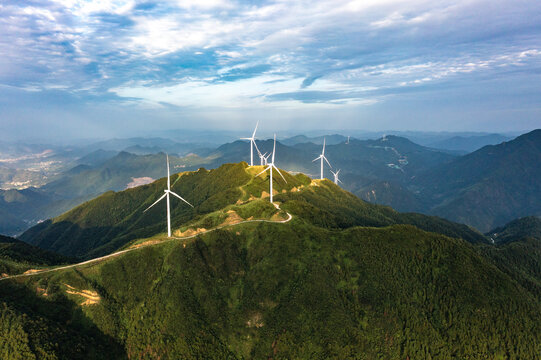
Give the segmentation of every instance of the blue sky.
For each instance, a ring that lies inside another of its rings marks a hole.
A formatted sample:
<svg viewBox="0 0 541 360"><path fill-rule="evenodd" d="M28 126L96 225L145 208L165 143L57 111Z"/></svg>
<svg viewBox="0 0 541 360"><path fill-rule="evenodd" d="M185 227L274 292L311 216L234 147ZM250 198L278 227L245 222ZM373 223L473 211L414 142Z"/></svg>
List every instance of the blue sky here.
<svg viewBox="0 0 541 360"><path fill-rule="evenodd" d="M412 0L298 0L294 1L232 0L93 1L77 0L5 0L0 3L0 119L3 136L50 135L89 136L130 135L160 128L191 128L236 129L251 126L256 119L262 120L263 129L324 129L490 131L524 130L541 127L541 2L533 0L503 1L498 0L436 1Z"/></svg>

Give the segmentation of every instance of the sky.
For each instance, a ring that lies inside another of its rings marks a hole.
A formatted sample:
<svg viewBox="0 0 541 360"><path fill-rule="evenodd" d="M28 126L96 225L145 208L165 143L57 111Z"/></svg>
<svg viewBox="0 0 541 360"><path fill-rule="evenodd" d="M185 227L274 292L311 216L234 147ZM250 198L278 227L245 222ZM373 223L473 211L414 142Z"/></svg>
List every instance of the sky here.
<svg viewBox="0 0 541 360"><path fill-rule="evenodd" d="M117 0L3 0L0 4L0 138L139 135L158 129L250 129L258 119L264 131L294 129L331 129L453 131L522 131L541 127L541 2L537 0L456 0L452 1L396 0L167 0L153 1Z"/></svg>

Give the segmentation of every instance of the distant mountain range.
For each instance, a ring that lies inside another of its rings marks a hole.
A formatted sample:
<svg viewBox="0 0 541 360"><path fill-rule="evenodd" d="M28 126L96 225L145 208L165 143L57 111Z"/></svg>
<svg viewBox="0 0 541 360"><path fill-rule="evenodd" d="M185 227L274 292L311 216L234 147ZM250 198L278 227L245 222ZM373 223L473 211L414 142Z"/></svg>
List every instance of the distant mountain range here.
<svg viewBox="0 0 541 360"><path fill-rule="evenodd" d="M487 134L489 135L465 136L456 136L446 139L435 142L430 144L429 146L434 148L457 151L468 153L475 151L485 146L490 145L495 145L512 139L509 137L498 134Z"/></svg>
<svg viewBox="0 0 541 360"><path fill-rule="evenodd" d="M326 154L334 169L341 169L340 176L344 187L366 201L390 206L400 211L413 211L436 215L473 226L485 232L518 217L539 214L537 198L539 194L535 165L538 160L538 132L534 131L509 142L487 147L463 156L416 144L404 138L390 135L376 140L360 140L352 138L346 143L347 138L340 135L327 136ZM113 150L97 149L71 162L72 166L51 178L48 183L38 189L30 188L23 191L0 191L0 213L6 214L0 222L0 233L16 234L38 221L58 215L74 206L110 190L119 191L131 184L138 184L161 177L165 170L163 153L141 155ZM311 161L320 154L322 137L298 136L284 140L291 146L277 141L277 164L288 171L305 173L313 177L319 177L319 163ZM249 143L239 140L216 148L195 150L183 157L169 156L175 170L195 170L201 167L216 168L225 163L249 162ZM141 154L179 145L168 139L133 139L118 139L89 145L88 151L103 145L106 149L127 148ZM257 140L258 147L264 153L271 153L272 140ZM462 137L485 141L502 139L500 135ZM325 165L325 177L332 179L329 168ZM260 159L255 152L254 162L259 165ZM35 204L30 210L26 204Z"/></svg>
<svg viewBox="0 0 541 360"><path fill-rule="evenodd" d="M536 130L510 141L497 145L491 145L430 170L414 180L413 185L420 188L419 196L429 200L430 204L427 209L429 213L474 226L482 231L486 231L520 217L541 214L541 145L541 130Z"/></svg>

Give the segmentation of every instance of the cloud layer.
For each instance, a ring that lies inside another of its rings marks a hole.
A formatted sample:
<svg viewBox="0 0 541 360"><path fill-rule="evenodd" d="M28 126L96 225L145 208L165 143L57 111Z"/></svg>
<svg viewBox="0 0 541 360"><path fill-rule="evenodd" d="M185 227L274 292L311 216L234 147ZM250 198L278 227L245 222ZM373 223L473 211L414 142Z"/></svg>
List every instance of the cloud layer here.
<svg viewBox="0 0 541 360"><path fill-rule="evenodd" d="M69 121L99 122L103 115L94 107L121 109L126 115L132 113L134 126L145 127L138 114L149 109L158 122L171 125L169 118L174 111L188 118L208 119L223 111L228 122L244 118L247 113L273 111L279 118L290 119L294 117L321 127L330 115L343 127L375 128L367 119L377 119L379 127L421 128L439 118L441 129L457 127L450 119L462 116L464 123L457 128L477 129L492 117L496 127L509 128L510 114L521 114L522 127L539 125L541 50L541 6L538 1L464 0L453 1L395 0L245 0L172 0L150 1L120 0L8 0L0 4L0 90L1 101L0 122L21 118L21 127L55 122L47 113L36 119L36 110L43 109L55 114L56 122ZM416 118L404 113L409 108L404 101L418 103ZM501 117L494 116L494 108L503 110ZM449 116L442 118L435 103ZM501 92L494 92L494 86L506 86ZM501 109L502 98L507 107Z"/></svg>

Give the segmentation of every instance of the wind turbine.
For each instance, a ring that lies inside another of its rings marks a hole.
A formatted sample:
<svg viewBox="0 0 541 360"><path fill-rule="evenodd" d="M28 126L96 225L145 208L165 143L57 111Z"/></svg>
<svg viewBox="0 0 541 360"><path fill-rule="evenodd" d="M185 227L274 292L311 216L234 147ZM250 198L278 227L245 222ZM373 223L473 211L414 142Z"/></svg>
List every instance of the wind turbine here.
<svg viewBox="0 0 541 360"><path fill-rule="evenodd" d="M266 160L267 156L266 158L267 153L263 154L259 153L260 160L260 164L261 166L266 165Z"/></svg>
<svg viewBox="0 0 541 360"><path fill-rule="evenodd" d="M272 155L270 154L269 154L265 156L264 159L264 165L267 165L268 163L268 158Z"/></svg>
<svg viewBox="0 0 541 360"><path fill-rule="evenodd" d="M330 169L331 172L334 176L334 183L337 184L339 183L337 182L343 183L338 177L340 170L340 169L335 172L334 172L331 170Z"/></svg>
<svg viewBox="0 0 541 360"><path fill-rule="evenodd" d="M171 237L171 228L170 205L170 194L171 194L177 197L193 208L193 205L192 205L180 196L169 189L171 188L170 181L170 170L169 166L168 155L166 155L167 165L167 189L164 190L164 194L156 201L146 209L142 212L145 212L151 208L159 202L164 198L166 198L167 208L167 219L168 237Z"/></svg>
<svg viewBox="0 0 541 360"><path fill-rule="evenodd" d="M323 172L323 168L324 164L323 161L325 160L329 166L329 167L333 168L332 167L328 160L325 156L325 139L324 137L324 141L321 155L314 159L313 162L317 161L319 158L321 161L321 168L320 179L324 179Z"/></svg>
<svg viewBox="0 0 541 360"><path fill-rule="evenodd" d="M250 153L251 159L250 157L251 163L250 161L250 166L253 166L253 146L255 145L257 150L257 146L255 143L255 136L257 129L259 121L256 124L256 126L252 135L252 137L248 138L240 138L243 140L249 140L250 142ZM259 150L258 151L259 153Z"/></svg>
<svg viewBox="0 0 541 360"><path fill-rule="evenodd" d="M272 155L272 159L271 163L268 163L267 166L263 171L256 175L256 177L264 173L265 172L270 169L270 176L269 180L270 184L270 193L269 191L270 197L270 202L273 203L273 168L277 171L287 184L287 181L276 166L274 164L275 155L276 139L276 135L274 135L274 143Z"/></svg>

